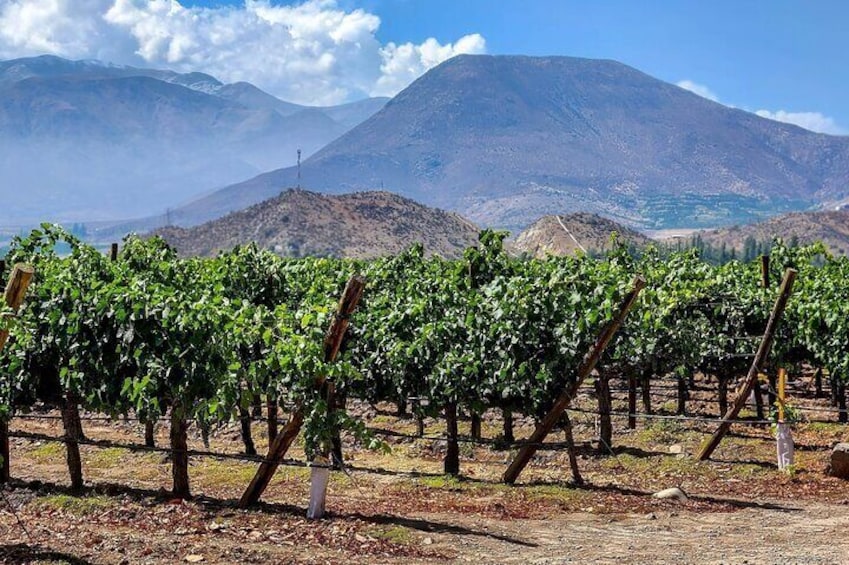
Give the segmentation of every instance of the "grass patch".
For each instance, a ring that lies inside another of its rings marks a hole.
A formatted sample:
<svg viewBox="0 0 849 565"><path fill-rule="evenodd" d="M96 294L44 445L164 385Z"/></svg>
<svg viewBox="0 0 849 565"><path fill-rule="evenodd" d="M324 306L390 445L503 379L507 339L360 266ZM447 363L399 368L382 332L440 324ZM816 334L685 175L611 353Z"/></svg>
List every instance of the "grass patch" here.
<svg viewBox="0 0 849 565"><path fill-rule="evenodd" d="M235 463L208 459L204 461L198 460L198 464L192 468L202 483L217 487L244 487L249 484L256 472L256 465Z"/></svg>
<svg viewBox="0 0 849 565"><path fill-rule="evenodd" d="M30 455L40 463L44 463L53 461L62 462L65 455L65 448L63 444L59 442L47 442L37 446L30 451Z"/></svg>
<svg viewBox="0 0 849 565"><path fill-rule="evenodd" d="M847 429L846 424L835 422L811 422L804 425L803 430L816 433L823 433L838 436L842 436Z"/></svg>
<svg viewBox="0 0 849 565"><path fill-rule="evenodd" d="M418 483L422 486L429 488L455 490L463 490L469 486L468 483L464 483L459 478L448 475L443 475L439 476L418 478Z"/></svg>
<svg viewBox="0 0 849 565"><path fill-rule="evenodd" d="M48 510L63 511L79 516L84 516L105 510L115 505L115 501L105 496L91 496L77 497L61 494L49 495L38 499L35 503L39 508Z"/></svg>
<svg viewBox="0 0 849 565"><path fill-rule="evenodd" d="M636 435L637 440L646 443L662 443L666 444L679 442L684 436L688 434L688 430L679 422L671 419L661 419L650 422L643 430L639 431Z"/></svg>
<svg viewBox="0 0 849 565"><path fill-rule="evenodd" d="M114 467L122 464L124 457L128 453L126 449L115 447L109 448L99 449L93 452L89 458L87 463L96 467Z"/></svg>
<svg viewBox="0 0 849 565"><path fill-rule="evenodd" d="M550 485L533 485L527 486L522 489L532 500L557 502L563 504L574 504L578 501L586 498L591 495L588 492L562 485L552 484Z"/></svg>
<svg viewBox="0 0 849 565"><path fill-rule="evenodd" d="M384 540L394 544L403 545L407 545L414 541L414 537L409 529L402 526L397 525L385 528L374 528L367 531L367 535L368 535L374 538Z"/></svg>

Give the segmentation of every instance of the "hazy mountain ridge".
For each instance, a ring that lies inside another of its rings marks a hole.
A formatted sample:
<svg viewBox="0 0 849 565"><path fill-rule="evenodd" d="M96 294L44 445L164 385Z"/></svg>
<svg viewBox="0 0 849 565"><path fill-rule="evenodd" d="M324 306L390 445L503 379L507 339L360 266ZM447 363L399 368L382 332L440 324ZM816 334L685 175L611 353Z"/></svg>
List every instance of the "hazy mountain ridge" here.
<svg viewBox="0 0 849 565"><path fill-rule="evenodd" d="M818 241L823 242L832 253L843 255L849 254L849 210L834 211L792 213L775 217L765 221L749 225L735 226L720 229L699 231L691 235L716 248L725 245L729 250L733 248L739 251L744 248L747 239L751 238L758 242L768 242L778 236L786 242L795 241L801 244L809 244Z"/></svg>
<svg viewBox="0 0 849 565"><path fill-rule="evenodd" d="M295 162L298 148L306 157L375 111L385 101L378 99L336 107L314 108L284 102L247 83L227 85L204 73L180 73L105 64L97 61L70 61L52 56L0 61L0 179L0 193L6 204L0 212L0 224L18 224L48 220L68 221L124 218L162 212L217 186L223 186L267 169Z"/></svg>
<svg viewBox="0 0 849 565"><path fill-rule="evenodd" d="M169 227L156 230L153 234L162 236L184 256L211 256L239 245L254 242L260 246L288 256L312 255L360 258L370 258L397 253L416 243L422 243L426 253L450 257L460 257L464 249L477 243L478 228L457 214L427 207L389 192L365 192L333 196L300 190L288 190L278 196L222 218L190 228Z"/></svg>
<svg viewBox="0 0 849 565"><path fill-rule="evenodd" d="M806 209L849 197L849 138L818 134L718 104L617 62L562 57L458 56L429 71L388 103L381 111L316 153L302 165L303 186L329 193L384 187L433 206L460 211L481 224L517 229L550 212L584 210L609 215L631 226L662 227L712 225L752 221L784 211ZM291 168L269 172L199 199L181 210L187 221L203 221L260 200L295 182L296 171Z"/></svg>
<svg viewBox="0 0 849 565"><path fill-rule="evenodd" d="M559 216L544 216L516 236L512 244L516 251L540 258L550 255L573 255L579 252L602 252L612 248L612 237L615 232L618 242L639 248L651 244L652 240L646 236L614 221L591 213L580 212Z"/></svg>

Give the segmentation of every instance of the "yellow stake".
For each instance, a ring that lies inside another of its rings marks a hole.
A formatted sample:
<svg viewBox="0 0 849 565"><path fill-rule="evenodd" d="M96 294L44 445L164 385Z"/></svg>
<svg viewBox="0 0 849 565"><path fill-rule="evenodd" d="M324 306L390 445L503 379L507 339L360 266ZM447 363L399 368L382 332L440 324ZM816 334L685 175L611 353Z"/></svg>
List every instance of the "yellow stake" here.
<svg viewBox="0 0 849 565"><path fill-rule="evenodd" d="M785 392L786 380L786 371L783 367L778 370L778 421L783 423L784 419Z"/></svg>

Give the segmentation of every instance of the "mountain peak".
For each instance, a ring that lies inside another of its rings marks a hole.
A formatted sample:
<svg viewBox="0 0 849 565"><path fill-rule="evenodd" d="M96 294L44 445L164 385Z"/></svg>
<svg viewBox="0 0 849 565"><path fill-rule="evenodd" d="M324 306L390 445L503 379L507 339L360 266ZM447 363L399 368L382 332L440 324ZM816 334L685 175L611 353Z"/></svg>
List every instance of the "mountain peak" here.
<svg viewBox="0 0 849 565"><path fill-rule="evenodd" d="M560 57L463 55L448 60L420 77L376 114L305 161L301 170L304 185L331 193L387 187L426 204L463 212L479 224L519 230L546 213L584 210L616 217L628 225L649 228L711 226L752 221L784 211L799 210L849 197L849 139L817 134L718 104L615 61ZM281 186L294 184L297 170L281 169L230 187L192 205L198 214L219 214L232 209L229 205L259 201Z"/></svg>

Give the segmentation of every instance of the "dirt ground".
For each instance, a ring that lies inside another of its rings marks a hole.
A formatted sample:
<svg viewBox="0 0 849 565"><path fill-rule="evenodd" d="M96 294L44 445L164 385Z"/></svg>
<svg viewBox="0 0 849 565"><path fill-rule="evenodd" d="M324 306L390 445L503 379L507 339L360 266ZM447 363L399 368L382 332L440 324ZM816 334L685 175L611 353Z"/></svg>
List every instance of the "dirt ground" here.
<svg viewBox="0 0 849 565"><path fill-rule="evenodd" d="M616 420L613 453L596 445L595 416L577 411L573 416L584 486L570 484L566 454L561 450L541 450L514 488L497 481L516 450L462 444L460 480L441 475L444 444L436 439L389 438L392 454L368 452L348 442L345 451L350 473L333 473L329 490L326 520L305 520L310 471L302 467L281 467L258 507L241 511L235 504L256 469L257 463L194 457L190 469L194 499L186 503L169 497L170 467L163 454L86 446L82 447L86 487L82 493L69 493L63 444L16 438L11 447L13 481L0 501L0 562L5 563L405 563L832 563L849 563L849 483L825 475L831 445L849 439L849 427L824 418L796 425L797 462L791 474L775 469L775 445L768 427L736 425L710 461L698 464L691 455L715 426L710 422L641 421L636 430L624 430L624 421ZM83 421L87 438L139 444L142 430L136 422ZM387 407L360 409L371 426L409 433L416 429L413 420L393 416ZM215 451L237 454L242 446L237 426L230 425L213 433L210 448ZM47 419L14 419L12 430L61 435L61 423L46 413ZM671 486L679 486L691 497L685 502L656 500L650 494ZM502 429L497 416L484 419L484 437L496 438ZM263 452L267 443L262 423L253 425L258 451ZM430 419L426 435L440 435L443 424ZM530 433L531 422L518 422L517 437ZM157 445L167 445L167 428L157 429ZM189 447L203 449L199 433L193 431ZM296 449L291 456L303 460L303 453ZM468 432L468 422L461 422L461 433Z"/></svg>

